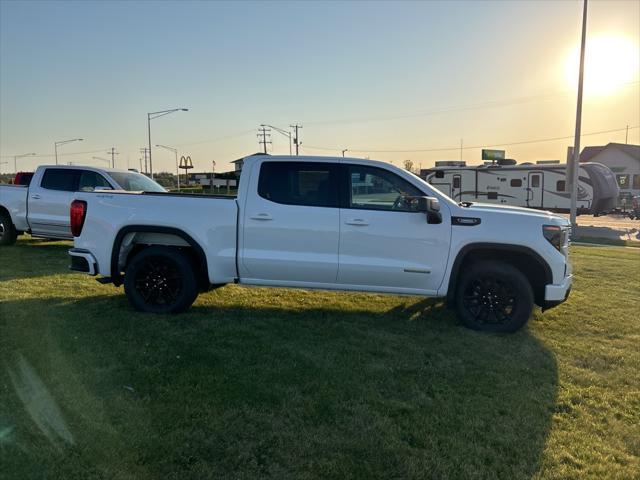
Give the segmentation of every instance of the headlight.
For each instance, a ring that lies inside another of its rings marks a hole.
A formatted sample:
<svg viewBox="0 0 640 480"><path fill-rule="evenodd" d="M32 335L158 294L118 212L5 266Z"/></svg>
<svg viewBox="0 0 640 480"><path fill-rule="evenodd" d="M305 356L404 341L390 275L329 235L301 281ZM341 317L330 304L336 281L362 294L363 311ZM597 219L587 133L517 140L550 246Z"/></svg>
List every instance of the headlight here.
<svg viewBox="0 0 640 480"><path fill-rule="evenodd" d="M543 234L546 239L560 252L564 244L568 239L567 233L560 226L554 225L543 225Z"/></svg>

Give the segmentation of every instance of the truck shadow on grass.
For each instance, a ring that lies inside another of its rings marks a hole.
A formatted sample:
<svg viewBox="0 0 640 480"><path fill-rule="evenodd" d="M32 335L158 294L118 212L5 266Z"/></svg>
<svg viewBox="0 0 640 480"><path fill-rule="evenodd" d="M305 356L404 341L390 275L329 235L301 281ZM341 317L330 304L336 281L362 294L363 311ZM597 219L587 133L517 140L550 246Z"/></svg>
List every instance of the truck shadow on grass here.
<svg viewBox="0 0 640 480"><path fill-rule="evenodd" d="M19 241L14 245L0 247L0 282L14 279L39 277L49 275L69 273L68 267L69 263L67 252L74 244L69 241L52 241L21 236ZM1 268L9 264L11 264L11 268Z"/></svg>
<svg viewBox="0 0 640 480"><path fill-rule="evenodd" d="M526 330L513 335L485 335L463 329L438 301L404 302L383 310L308 306L248 305L225 298L221 291L182 316L155 316L133 312L123 297L101 296L77 300L6 301L0 308L9 313L0 324L12 348L2 348L0 364L13 369L18 355L30 363L57 400L75 439L74 455L61 456L44 437L34 440L39 463L33 463L34 451L9 450L3 469L22 477L45 472L52 476L79 476L88 465L100 464L100 473L108 477L124 469L133 475L160 478L178 473L180 478L217 478L224 476L291 478L309 477L416 478L531 478L538 470L555 405L557 370L553 354ZM28 415L13 414L15 438L32 429ZM9 393L3 414L25 410L15 392ZM11 385L2 370L0 382Z"/></svg>

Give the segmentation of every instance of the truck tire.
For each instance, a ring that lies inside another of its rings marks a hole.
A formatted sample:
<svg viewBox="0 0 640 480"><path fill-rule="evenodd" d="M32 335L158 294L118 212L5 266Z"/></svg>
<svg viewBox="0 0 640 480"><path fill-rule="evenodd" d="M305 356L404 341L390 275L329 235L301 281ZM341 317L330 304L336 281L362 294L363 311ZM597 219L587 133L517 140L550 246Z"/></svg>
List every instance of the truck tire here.
<svg viewBox="0 0 640 480"><path fill-rule="evenodd" d="M464 325L471 329L488 332L515 332L525 325L529 319L533 310L534 296L530 283L521 271L509 264L498 261L480 261L471 265L463 274L456 290L455 303L458 317Z"/></svg>
<svg viewBox="0 0 640 480"><path fill-rule="evenodd" d="M198 286L194 266L189 256L183 250L162 246L151 246L141 251L133 257L125 271L124 284L125 292L130 303L136 310L152 313L179 313L188 309L198 296Z"/></svg>
<svg viewBox="0 0 640 480"><path fill-rule="evenodd" d="M16 242L17 236L17 232L12 222L10 215L5 211L0 211L0 245L5 246L12 245Z"/></svg>

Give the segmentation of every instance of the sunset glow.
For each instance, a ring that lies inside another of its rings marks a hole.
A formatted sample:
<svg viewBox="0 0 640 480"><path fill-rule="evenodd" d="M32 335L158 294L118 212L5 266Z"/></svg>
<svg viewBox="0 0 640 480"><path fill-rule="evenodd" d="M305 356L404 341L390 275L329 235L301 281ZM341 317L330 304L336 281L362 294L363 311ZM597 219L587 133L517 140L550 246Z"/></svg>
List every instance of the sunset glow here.
<svg viewBox="0 0 640 480"><path fill-rule="evenodd" d="M603 96L614 94L620 89L637 80L640 68L640 54L638 45L626 37L610 35L601 35L587 40L586 48L584 90L586 95ZM565 78L571 87L575 88L578 80L579 56L579 47L576 47L565 61Z"/></svg>

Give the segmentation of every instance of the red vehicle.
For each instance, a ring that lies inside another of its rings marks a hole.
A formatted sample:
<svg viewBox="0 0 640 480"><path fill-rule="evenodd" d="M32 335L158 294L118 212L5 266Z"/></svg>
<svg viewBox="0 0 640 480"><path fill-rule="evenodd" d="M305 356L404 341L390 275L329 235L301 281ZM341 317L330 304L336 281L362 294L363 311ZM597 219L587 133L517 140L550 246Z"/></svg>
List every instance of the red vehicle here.
<svg viewBox="0 0 640 480"><path fill-rule="evenodd" d="M14 179L13 184L16 185L24 185L28 186L30 184L32 177L33 179L34 172L17 172Z"/></svg>

